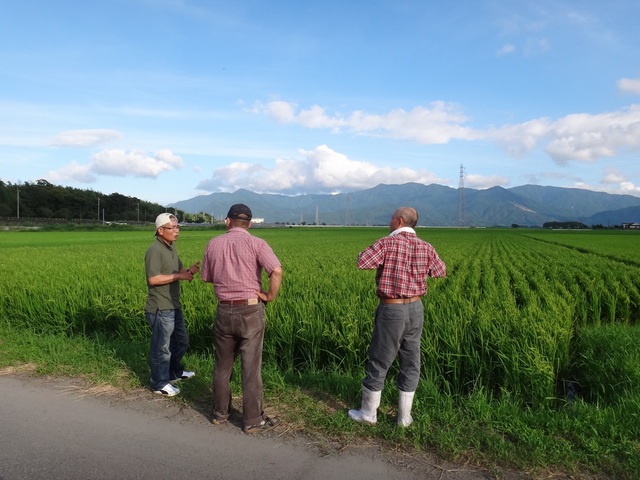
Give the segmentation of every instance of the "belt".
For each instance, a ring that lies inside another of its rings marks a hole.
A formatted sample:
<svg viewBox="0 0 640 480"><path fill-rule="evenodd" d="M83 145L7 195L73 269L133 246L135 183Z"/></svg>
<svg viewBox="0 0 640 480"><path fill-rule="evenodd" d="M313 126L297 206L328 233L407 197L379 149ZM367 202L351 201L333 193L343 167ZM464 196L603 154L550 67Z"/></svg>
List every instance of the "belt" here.
<svg viewBox="0 0 640 480"><path fill-rule="evenodd" d="M413 296L415 297L405 298L382 298L381 297L380 302L386 304L406 304L414 302L420 300L421 296Z"/></svg>
<svg viewBox="0 0 640 480"><path fill-rule="evenodd" d="M219 300L218 303L223 305L234 306L241 306L256 305L260 303L260 299L258 298L250 298L252 299L238 300Z"/></svg>

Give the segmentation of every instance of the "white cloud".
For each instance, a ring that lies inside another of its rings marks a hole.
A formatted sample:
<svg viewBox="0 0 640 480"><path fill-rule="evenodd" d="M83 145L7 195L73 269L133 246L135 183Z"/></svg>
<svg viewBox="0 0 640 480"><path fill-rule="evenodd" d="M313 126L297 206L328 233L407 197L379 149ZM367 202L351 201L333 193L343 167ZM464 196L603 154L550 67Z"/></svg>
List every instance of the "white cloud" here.
<svg viewBox="0 0 640 480"><path fill-rule="evenodd" d="M623 78L618 81L618 86L621 91L624 92L640 95L640 79Z"/></svg>
<svg viewBox="0 0 640 480"><path fill-rule="evenodd" d="M516 47L510 44L506 44L502 47L496 52L498 56L500 56L514 53L516 51Z"/></svg>
<svg viewBox="0 0 640 480"><path fill-rule="evenodd" d="M584 189L594 191L607 193L611 194L640 196L640 186L635 185L631 182L626 181L614 184L608 184L603 187L599 187L588 184L587 183L577 182L569 187Z"/></svg>
<svg viewBox="0 0 640 480"><path fill-rule="evenodd" d="M325 114L325 109L316 105L309 110L301 111L298 116L298 120L301 125L310 128L329 128L336 131L347 123L344 120L339 118L331 118Z"/></svg>
<svg viewBox="0 0 640 480"><path fill-rule="evenodd" d="M260 164L234 163L215 170L211 178L200 182L197 188L208 191L232 191L242 187L257 192L275 192L295 194L309 191L331 193L356 189L369 188L381 183L401 184L409 182L428 183L446 183L446 180L441 179L423 169L419 171L407 168L394 169L387 167L378 167L368 162L349 159L346 155L336 152L324 144L310 151L298 150L304 159L277 159L273 168L269 169Z"/></svg>
<svg viewBox="0 0 640 480"><path fill-rule="evenodd" d="M396 109L382 115L369 113L362 111L356 111L346 118L338 114L334 116L329 116L324 108L316 105L307 110L296 111L297 105L282 101L272 101L265 104L258 102L254 107L253 112L265 114L281 123L295 123L307 128L321 128L330 129L337 132L344 128L355 134L412 140L425 144L442 144L457 138L470 140L478 138L478 134L474 130L459 125L469 120L462 112L459 105L440 101L433 103L430 108L419 106L408 112L402 109Z"/></svg>
<svg viewBox="0 0 640 480"><path fill-rule="evenodd" d="M98 174L123 177L130 175L137 177L143 177L156 178L163 172L173 170L175 167L180 168L183 166L181 158L172 154L172 152L165 150L156 152L153 157L141 150L134 150L128 153L122 150L115 149L113 150L104 150L96 154L92 155L91 170Z"/></svg>
<svg viewBox="0 0 640 480"><path fill-rule="evenodd" d="M626 182L621 182L619 185L619 193L623 194L627 194L636 196L640 196L640 186L635 185L631 182L625 181Z"/></svg>
<svg viewBox="0 0 640 480"><path fill-rule="evenodd" d="M47 180L53 183L65 183L69 182L92 183L96 181L96 177L91 173L91 169L89 165L80 165L74 161L59 169L54 171L50 171L47 176Z"/></svg>
<svg viewBox="0 0 640 480"><path fill-rule="evenodd" d="M92 155L90 163L86 165L80 165L75 161L58 170L49 172L47 179L53 182L63 183L67 181L76 181L84 183L93 183L96 179L96 175L103 175L120 177L131 176L138 177L157 178L161 173L183 167L183 162L181 157L174 155L170 150L160 150L152 156L141 150L134 150L128 153L122 150L114 149L112 150L104 150Z"/></svg>
<svg viewBox="0 0 640 480"><path fill-rule="evenodd" d="M477 137L472 129L460 125L469 119L462 113L459 105L445 102L434 102L430 108L416 107L408 112L402 109L393 110L384 115L367 114L359 111L354 112L348 120L348 124L351 129L358 133L370 134L401 139L411 139L423 144L442 144L447 143L453 139L473 139Z"/></svg>
<svg viewBox="0 0 640 480"><path fill-rule="evenodd" d="M373 114L356 110L346 117L340 114L328 115L324 108L317 106L297 112L294 104L277 101L264 104L259 111L263 113L278 111L280 120L315 129L323 128L338 132L343 129L358 135L374 136L414 141L423 144L445 144L453 140L464 140L468 141L489 140L501 145L509 155L515 158L521 158L543 143L548 154L557 164L564 165L570 161L593 162L604 157L611 157L624 150L634 151L640 149L640 105L634 104L624 110L594 114L571 114L554 121L547 118L533 119L517 124L477 129L463 125L469 120L459 105L445 102L433 102L429 108L418 106L409 111L398 109L382 114Z"/></svg>
<svg viewBox="0 0 640 480"><path fill-rule="evenodd" d="M509 178L504 176L498 175L485 176L474 174L465 175L465 187L477 189L485 189L490 188L496 186L508 186L510 182Z"/></svg>
<svg viewBox="0 0 640 480"><path fill-rule="evenodd" d="M547 145L546 150L556 163L563 164L570 160L593 162L602 157L613 157L618 151L627 149L632 150L640 149L640 105L633 105L626 111L609 112L595 115L589 114L575 114L569 115L555 122L551 128L552 136L556 138Z"/></svg>
<svg viewBox="0 0 640 480"><path fill-rule="evenodd" d="M640 105L632 105L627 110L594 114L570 114L553 122L548 119L535 119L520 124L503 126L485 131L485 138L490 139L503 146L509 155L518 158L530 152L542 141L546 142L545 150L557 164L563 165L571 161L594 162L603 157L611 157L624 150L634 151L640 149Z"/></svg>
<svg viewBox="0 0 640 480"><path fill-rule="evenodd" d="M602 179L600 183L609 184L622 183L628 180L626 176L615 167L609 167L605 172L605 174Z"/></svg>
<svg viewBox="0 0 640 480"><path fill-rule="evenodd" d="M568 185L569 187L578 188L607 193L612 194L619 194L640 196L640 186L636 185L630 181L628 177L615 166L611 166L606 168L599 182L599 186L592 185L588 183L578 180L572 185Z"/></svg>
<svg viewBox="0 0 640 480"><path fill-rule="evenodd" d="M283 101L271 101L266 104L260 102L256 102L252 110L256 113L263 113L277 122L283 124L293 123L295 120L295 111L296 105Z"/></svg>
<svg viewBox="0 0 640 480"><path fill-rule="evenodd" d="M104 129L89 129L87 130L74 130L62 132L51 139L48 144L55 147L91 147L116 140L117 140L123 137L122 133L114 130Z"/></svg>
<svg viewBox="0 0 640 480"><path fill-rule="evenodd" d="M503 146L509 155L516 158L521 157L528 153L535 148L540 138L544 137L549 134L550 128L550 123L548 119L541 118L514 125L506 125L499 128L494 128L487 130L484 134L484 138L490 139Z"/></svg>
<svg viewBox="0 0 640 480"><path fill-rule="evenodd" d="M170 167L181 168L185 165L184 164L182 158L176 155L174 155L172 151L167 149L157 151L154 155L154 158L159 162L165 164ZM174 168L168 168L169 171Z"/></svg>
<svg viewBox="0 0 640 480"><path fill-rule="evenodd" d="M634 185L628 178L628 177L615 167L612 166L606 169L600 183L604 185L607 192L612 193L628 194L638 196L640 195L640 186Z"/></svg>

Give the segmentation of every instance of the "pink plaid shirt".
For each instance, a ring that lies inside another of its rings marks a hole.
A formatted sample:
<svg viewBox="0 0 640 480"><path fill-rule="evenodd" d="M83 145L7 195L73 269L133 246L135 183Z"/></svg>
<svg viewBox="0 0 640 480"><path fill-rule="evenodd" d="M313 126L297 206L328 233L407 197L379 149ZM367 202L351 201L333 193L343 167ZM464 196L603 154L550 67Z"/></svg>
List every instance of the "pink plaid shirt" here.
<svg viewBox="0 0 640 480"><path fill-rule="evenodd" d="M225 233L211 239L206 248L201 270L201 276L202 280L213 284L216 297L220 300L244 300L257 297L256 291L261 291L262 283L262 270L265 269L268 274L281 265L278 259L266 241L249 233L246 229L236 227L230 229Z"/></svg>
<svg viewBox="0 0 640 480"><path fill-rule="evenodd" d="M377 296L381 298L409 298L426 294L427 290L427 277L444 277L446 273L446 266L432 246L419 238L411 228L380 239L358 254L358 269L377 269L376 276Z"/></svg>

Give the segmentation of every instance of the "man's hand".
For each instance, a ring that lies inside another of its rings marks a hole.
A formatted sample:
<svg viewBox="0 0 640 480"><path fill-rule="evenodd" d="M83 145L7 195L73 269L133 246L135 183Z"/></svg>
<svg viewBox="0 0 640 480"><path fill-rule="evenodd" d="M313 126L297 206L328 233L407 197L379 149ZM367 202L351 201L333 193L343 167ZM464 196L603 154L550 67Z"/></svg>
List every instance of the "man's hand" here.
<svg viewBox="0 0 640 480"><path fill-rule="evenodd" d="M196 261L188 270L188 272L192 275L194 275L199 272L200 268L200 261Z"/></svg>
<svg viewBox="0 0 640 480"><path fill-rule="evenodd" d="M271 273L269 277L269 292L257 291L255 292L260 299L264 302L269 302L275 299L280 288L282 280L283 272L281 267L276 267Z"/></svg>

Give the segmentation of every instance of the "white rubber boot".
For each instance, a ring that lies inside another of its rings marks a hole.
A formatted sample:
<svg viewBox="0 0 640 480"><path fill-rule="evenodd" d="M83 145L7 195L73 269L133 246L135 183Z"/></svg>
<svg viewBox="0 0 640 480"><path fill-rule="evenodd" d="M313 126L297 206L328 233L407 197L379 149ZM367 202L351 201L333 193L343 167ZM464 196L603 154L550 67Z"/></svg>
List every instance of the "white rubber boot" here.
<svg viewBox="0 0 640 480"><path fill-rule="evenodd" d="M412 406L415 392L409 392L399 391L398 417L397 421L397 425L403 427L408 427L413 421L411 414Z"/></svg>
<svg viewBox="0 0 640 480"><path fill-rule="evenodd" d="M377 408L379 407L381 398L381 391L372 391L363 386L362 389L362 404L360 410L349 410L348 414L350 418L356 421L367 423L373 425L377 423Z"/></svg>

